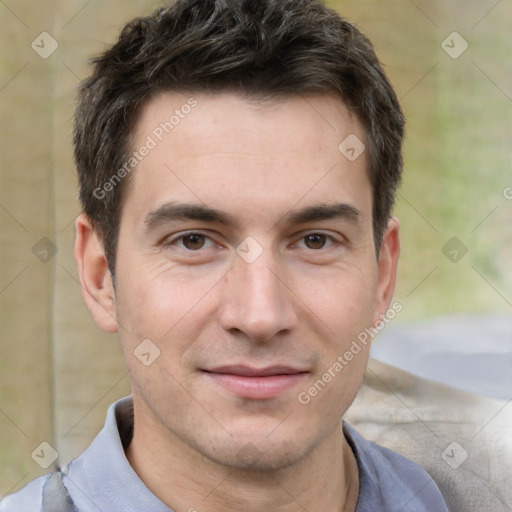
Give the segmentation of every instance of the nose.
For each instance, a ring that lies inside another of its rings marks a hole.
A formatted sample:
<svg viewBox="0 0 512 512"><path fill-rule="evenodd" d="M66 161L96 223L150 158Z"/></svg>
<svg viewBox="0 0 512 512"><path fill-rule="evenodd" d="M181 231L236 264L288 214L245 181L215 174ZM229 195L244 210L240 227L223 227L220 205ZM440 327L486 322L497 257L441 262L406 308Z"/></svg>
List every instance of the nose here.
<svg viewBox="0 0 512 512"><path fill-rule="evenodd" d="M271 251L265 251L256 261L249 263L237 256L231 272L226 275L223 290L223 298L220 315L220 324L223 329L233 334L244 333L251 341L264 342L271 340L278 334L290 333L297 324L298 317L294 304L296 299L294 293L285 282L285 276L271 256L267 254Z"/></svg>

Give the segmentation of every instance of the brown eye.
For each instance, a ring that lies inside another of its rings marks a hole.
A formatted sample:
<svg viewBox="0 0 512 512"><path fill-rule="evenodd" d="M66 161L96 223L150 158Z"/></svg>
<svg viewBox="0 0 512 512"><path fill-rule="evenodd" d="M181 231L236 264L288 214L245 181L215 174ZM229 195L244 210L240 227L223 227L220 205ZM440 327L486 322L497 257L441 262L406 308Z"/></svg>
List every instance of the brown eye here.
<svg viewBox="0 0 512 512"><path fill-rule="evenodd" d="M320 234L311 234L304 237L305 245L310 249L321 249L325 246L327 239L326 235Z"/></svg>
<svg viewBox="0 0 512 512"><path fill-rule="evenodd" d="M205 244L205 235L193 233L182 237L182 242L184 247L189 250L198 250L202 248Z"/></svg>

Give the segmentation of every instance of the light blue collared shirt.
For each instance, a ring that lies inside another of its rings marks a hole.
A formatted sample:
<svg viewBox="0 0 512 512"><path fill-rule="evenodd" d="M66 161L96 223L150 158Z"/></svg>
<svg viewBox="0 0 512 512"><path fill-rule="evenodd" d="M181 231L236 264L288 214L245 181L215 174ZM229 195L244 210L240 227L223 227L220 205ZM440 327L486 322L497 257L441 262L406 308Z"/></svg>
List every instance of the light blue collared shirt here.
<svg viewBox="0 0 512 512"><path fill-rule="evenodd" d="M125 456L124 446L129 444L133 431L133 404L130 396L113 403L108 410L105 426L84 453L69 464L67 471L61 478L78 512L174 512L152 494L133 470ZM416 464L402 456L365 439L350 425L343 423L344 433L357 459L360 479L360 492L356 512L449 512L433 479ZM6 497L0 503L0 512L43 512L42 503L43 487L50 475L45 475L33 481L17 493Z"/></svg>

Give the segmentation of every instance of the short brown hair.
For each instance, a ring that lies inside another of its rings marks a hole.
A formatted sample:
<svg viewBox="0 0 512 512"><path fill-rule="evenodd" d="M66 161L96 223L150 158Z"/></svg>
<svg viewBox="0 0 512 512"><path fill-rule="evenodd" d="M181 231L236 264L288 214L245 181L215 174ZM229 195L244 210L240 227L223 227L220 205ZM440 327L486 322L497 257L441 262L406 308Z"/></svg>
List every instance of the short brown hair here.
<svg viewBox="0 0 512 512"><path fill-rule="evenodd" d="M301 94L329 92L337 93L362 124L366 132L370 179L373 197L372 218L375 246L378 253L400 180L402 169L401 147L404 133L404 118L396 95L374 52L371 42L354 26L317 0L175 0L146 17L134 19L124 27L117 43L93 61L93 74L80 85L74 132L74 153L78 172L82 207L103 240L110 271L114 274L116 246L123 200L129 180L128 174L106 193L101 187L115 176L129 157L131 133L142 105L158 92L169 91L194 93L230 90L256 100Z"/></svg>

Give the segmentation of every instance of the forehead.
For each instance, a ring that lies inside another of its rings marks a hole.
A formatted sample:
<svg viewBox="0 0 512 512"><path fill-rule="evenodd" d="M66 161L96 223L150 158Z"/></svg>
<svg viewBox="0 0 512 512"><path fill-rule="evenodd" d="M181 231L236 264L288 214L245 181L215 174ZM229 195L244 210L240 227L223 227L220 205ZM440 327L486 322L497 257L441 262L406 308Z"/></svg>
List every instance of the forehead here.
<svg viewBox="0 0 512 512"><path fill-rule="evenodd" d="M305 139L311 144L324 140L327 145L339 143L339 138L353 133L364 139L365 135L361 125L357 118L347 107L339 96L331 93L281 96L265 99L258 99L229 92L188 94L168 92L155 95L145 103L139 114L133 135L136 140L151 134L159 143L169 139L191 136L190 130L201 129L196 133L205 147L213 137L216 147L219 142L219 130L231 135L230 140L223 140L227 144L235 142L245 148L256 148L261 136L267 134L269 129L282 128L281 132L273 132L273 142L283 150L290 149L295 145L301 147Z"/></svg>
<svg viewBox="0 0 512 512"><path fill-rule="evenodd" d="M216 208L240 207L239 214L245 214L252 209L279 212L290 208L292 202L331 203L350 200L367 203L371 193L365 151L356 159L347 158L346 141L359 152L365 143L364 131L360 123L336 95L294 96L258 103L231 93L191 94L166 93L155 96L142 108L133 134L132 151L145 154L137 163L125 201L131 203L131 209L141 215L161 203L178 199L205 203ZM356 206L364 213L369 204Z"/></svg>

